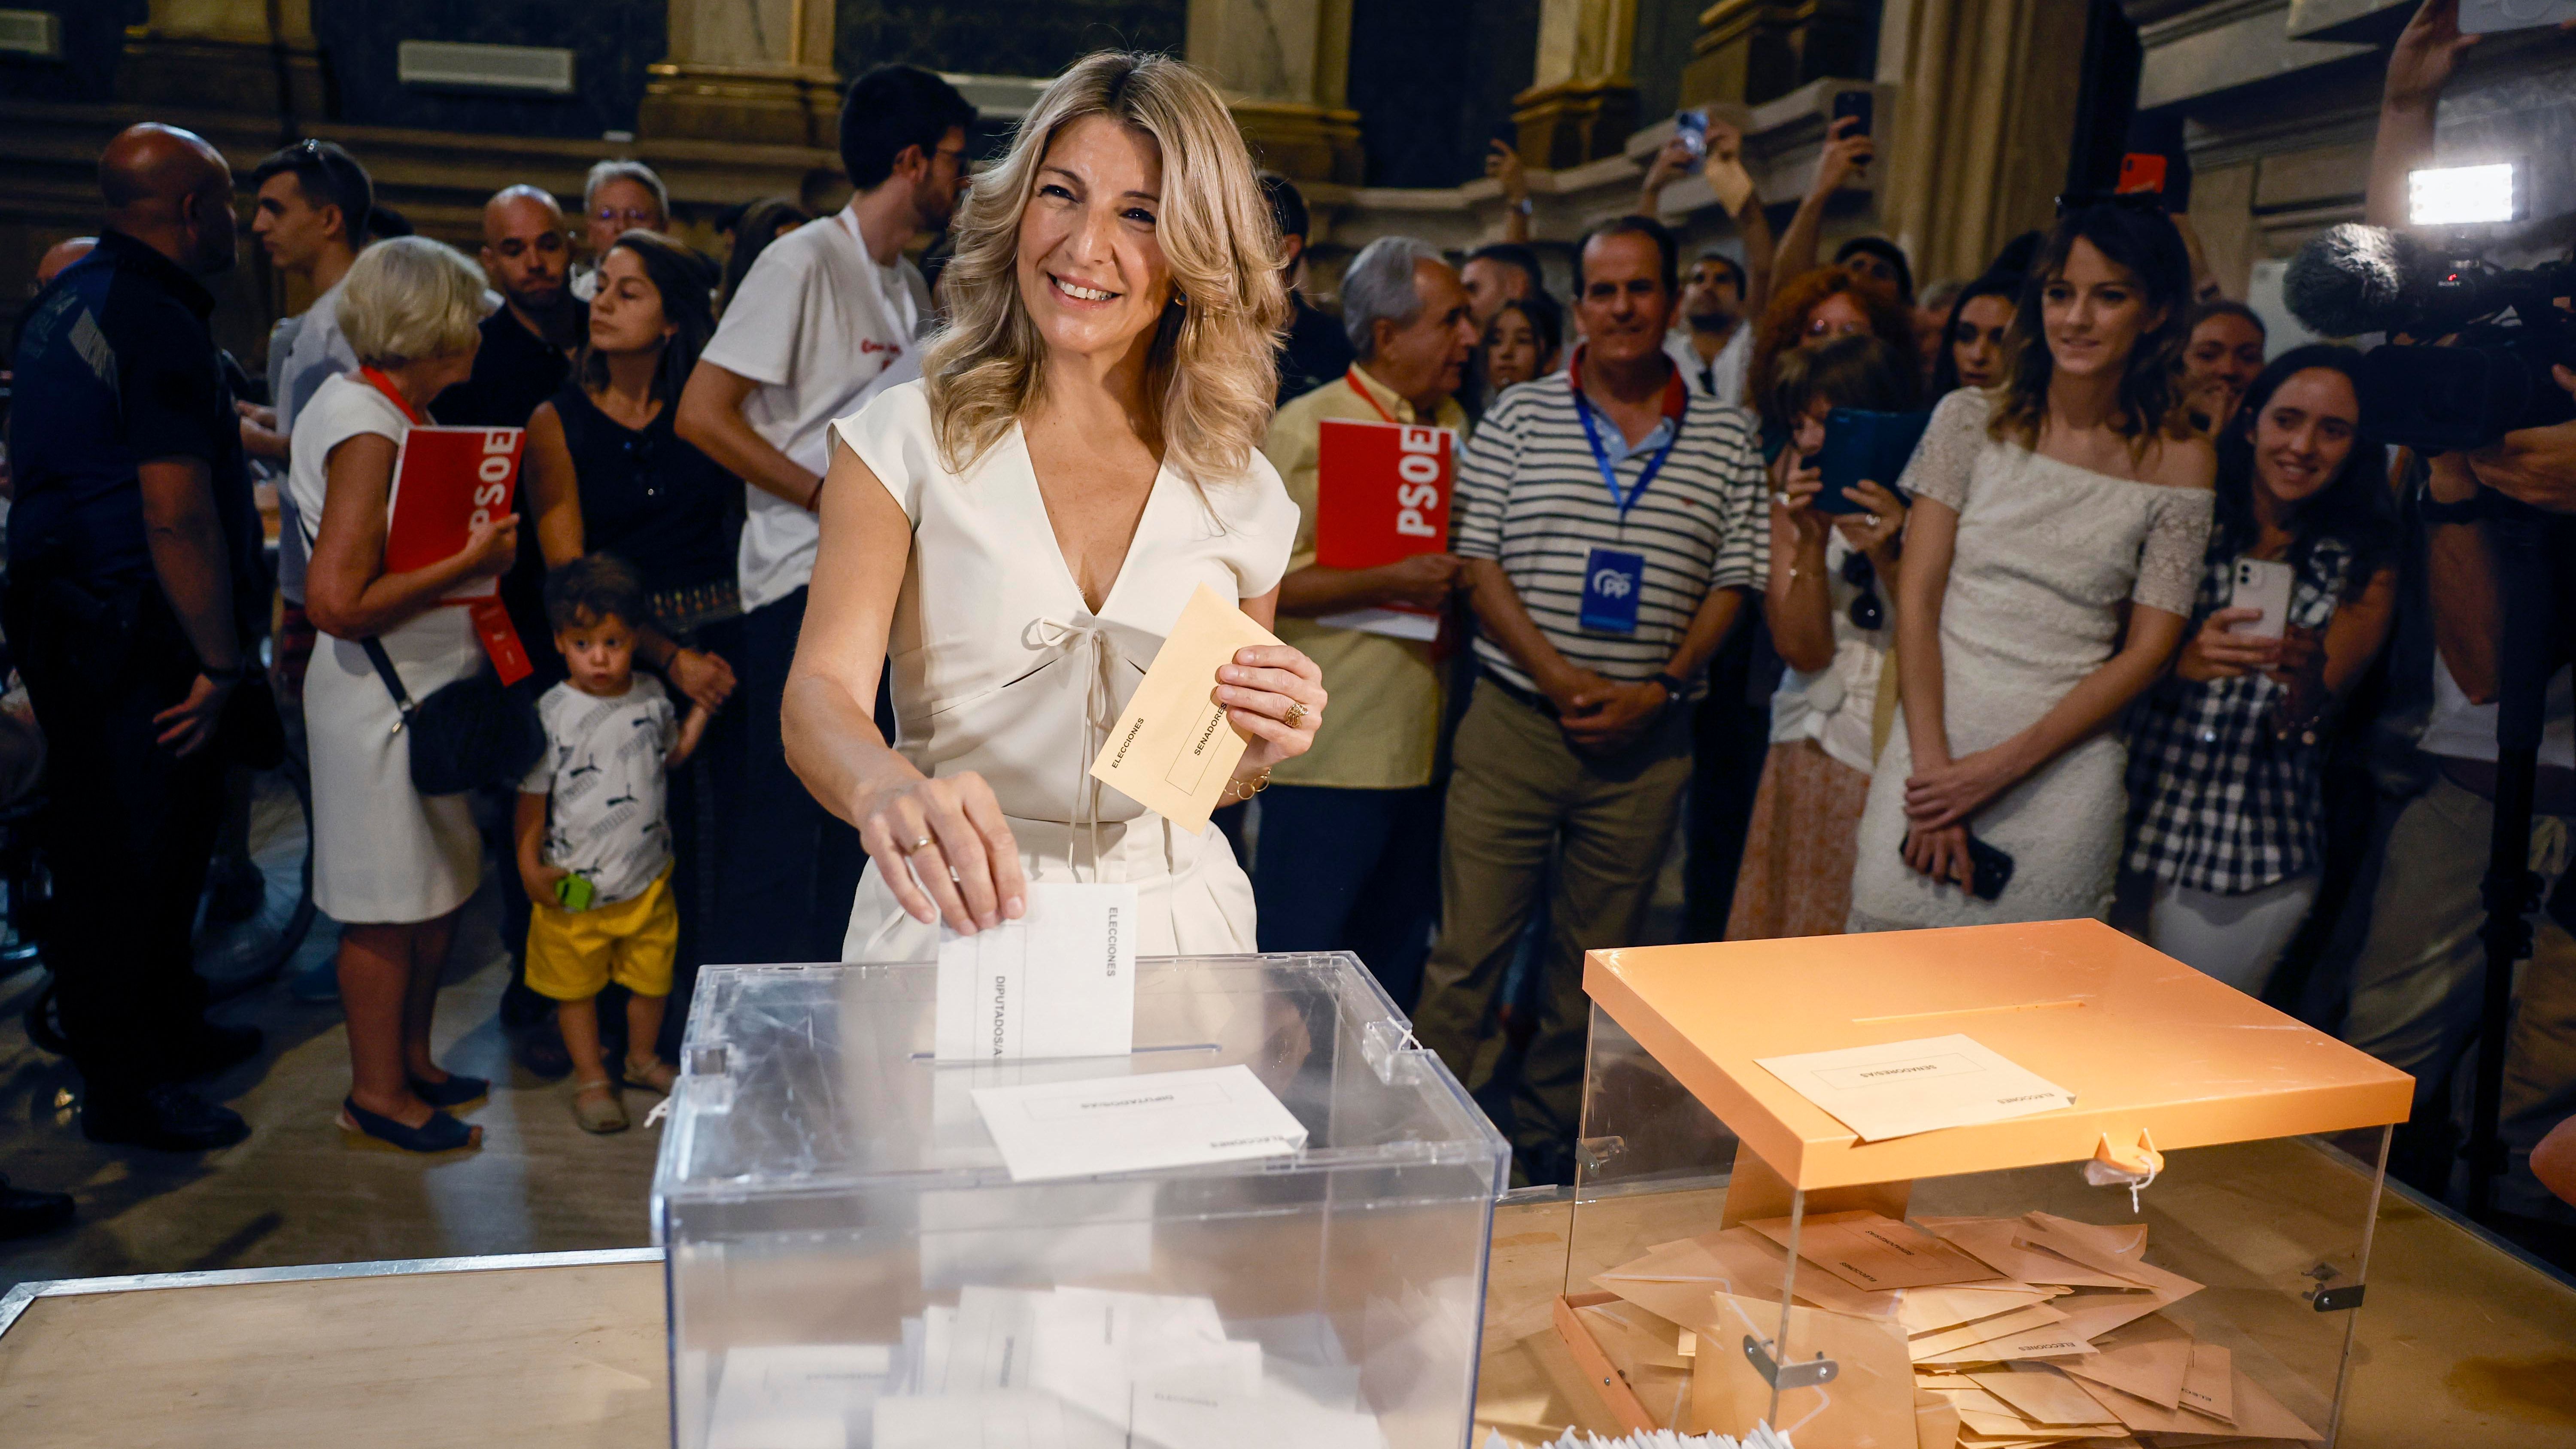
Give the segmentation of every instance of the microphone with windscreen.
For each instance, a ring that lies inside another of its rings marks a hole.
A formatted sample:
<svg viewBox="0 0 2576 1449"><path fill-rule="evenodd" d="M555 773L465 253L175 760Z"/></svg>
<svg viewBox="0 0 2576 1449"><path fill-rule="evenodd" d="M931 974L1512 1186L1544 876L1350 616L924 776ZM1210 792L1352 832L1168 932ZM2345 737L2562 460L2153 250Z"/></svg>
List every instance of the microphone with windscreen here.
<svg viewBox="0 0 2576 1449"><path fill-rule="evenodd" d="M2511 272L2475 256L2441 251L2393 229L2348 223L2330 228L2302 246L2283 274L2283 301L2303 324L2321 335L2403 334L2418 345L2384 345L2369 352L2357 374L2364 425L2379 439L2430 452L2484 447L2508 431L2563 421L2575 411L2550 376L2553 362L2576 366L2576 330L2554 302L2576 288L2576 264L2564 262Z"/></svg>
<svg viewBox="0 0 2576 1449"><path fill-rule="evenodd" d="M2307 241L2289 263L2283 278L2283 301L2307 328L2323 336L2342 337L2404 329L2416 314L2408 296L2427 287L2438 265L2415 240L2390 228L2344 222Z"/></svg>

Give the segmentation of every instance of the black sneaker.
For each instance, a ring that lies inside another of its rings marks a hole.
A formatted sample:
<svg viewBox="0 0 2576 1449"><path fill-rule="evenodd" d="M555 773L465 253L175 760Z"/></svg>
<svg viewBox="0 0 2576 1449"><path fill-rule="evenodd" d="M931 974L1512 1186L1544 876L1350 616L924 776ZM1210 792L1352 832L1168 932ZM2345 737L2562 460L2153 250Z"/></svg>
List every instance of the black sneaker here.
<svg viewBox="0 0 2576 1449"><path fill-rule="evenodd" d="M172 1065L173 1080L181 1080L216 1075L258 1055L264 1043L264 1035L259 1028L251 1026L230 1026L207 1023L180 1048Z"/></svg>
<svg viewBox="0 0 2576 1449"><path fill-rule="evenodd" d="M74 1199L68 1194L13 1188L5 1177L0 1177L0 1240L18 1239L56 1230L71 1224L74 1216Z"/></svg>
<svg viewBox="0 0 2576 1449"><path fill-rule="evenodd" d="M231 1146L247 1138L250 1129L241 1115L177 1085L159 1084L131 1093L91 1094L82 1106L83 1135L95 1142L123 1144L176 1152L206 1151Z"/></svg>

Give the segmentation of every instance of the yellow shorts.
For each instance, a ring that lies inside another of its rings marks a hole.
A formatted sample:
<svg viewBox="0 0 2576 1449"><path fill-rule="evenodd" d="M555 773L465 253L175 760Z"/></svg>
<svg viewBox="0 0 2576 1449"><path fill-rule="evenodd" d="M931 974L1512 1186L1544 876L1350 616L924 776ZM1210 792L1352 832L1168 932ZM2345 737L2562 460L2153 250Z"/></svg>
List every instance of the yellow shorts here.
<svg viewBox="0 0 2576 1449"><path fill-rule="evenodd" d="M547 902L533 906L526 953L526 977L529 988L550 999L575 1001L594 997L612 980L641 996L662 997L671 993L678 931L677 915L668 866L642 894L630 899L573 913Z"/></svg>

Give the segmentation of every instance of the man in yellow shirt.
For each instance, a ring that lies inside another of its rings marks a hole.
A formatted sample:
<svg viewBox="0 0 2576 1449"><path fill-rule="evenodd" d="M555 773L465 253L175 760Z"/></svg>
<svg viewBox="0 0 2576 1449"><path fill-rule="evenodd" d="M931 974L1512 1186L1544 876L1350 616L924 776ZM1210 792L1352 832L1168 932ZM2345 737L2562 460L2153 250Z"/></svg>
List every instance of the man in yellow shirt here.
<svg viewBox="0 0 2576 1449"><path fill-rule="evenodd" d="M1465 415L1454 398L1477 337L1466 290L1437 249L1417 239L1386 236L1363 248L1342 275L1342 313L1357 361L1345 375L1289 402L1275 417L1264 448L1302 512L1299 534L1279 596L1277 633L1315 659L1333 691L1334 716L1306 754L1279 765L1263 795L1253 875L1262 951L1353 950L1407 1011L1419 987L1437 907L1441 800L1431 781L1443 709L1443 680L1431 642L1343 626L1352 614L1398 604L1441 612L1463 579L1457 558L1440 551L1369 569L1329 569L1316 564L1319 434L1326 419L1463 427Z"/></svg>

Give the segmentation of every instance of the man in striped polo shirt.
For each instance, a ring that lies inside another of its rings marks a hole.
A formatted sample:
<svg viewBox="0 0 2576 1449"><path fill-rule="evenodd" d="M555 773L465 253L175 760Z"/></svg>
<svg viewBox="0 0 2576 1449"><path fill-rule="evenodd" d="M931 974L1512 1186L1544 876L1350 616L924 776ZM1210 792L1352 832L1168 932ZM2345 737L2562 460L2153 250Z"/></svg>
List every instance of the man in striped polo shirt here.
<svg viewBox="0 0 2576 1449"><path fill-rule="evenodd" d="M1580 1103L1588 1012L1580 981L1583 951L1634 943L1692 771L1689 701L1702 668L1728 634L1767 571L1765 468L1750 414L1688 391L1662 344L1676 303L1676 244L1656 221L1630 216L1596 227L1579 250L1576 305L1587 341L1567 373L1511 388L1487 413L1460 466L1452 529L1481 625L1476 694L1456 737L1445 815L1441 935L1428 967L1415 1028L1473 1091L1491 1077L1502 1046L1496 1018L1503 978L1555 855L1542 1010L1513 1104L1515 1148L1531 1181L1567 1180Z"/></svg>

